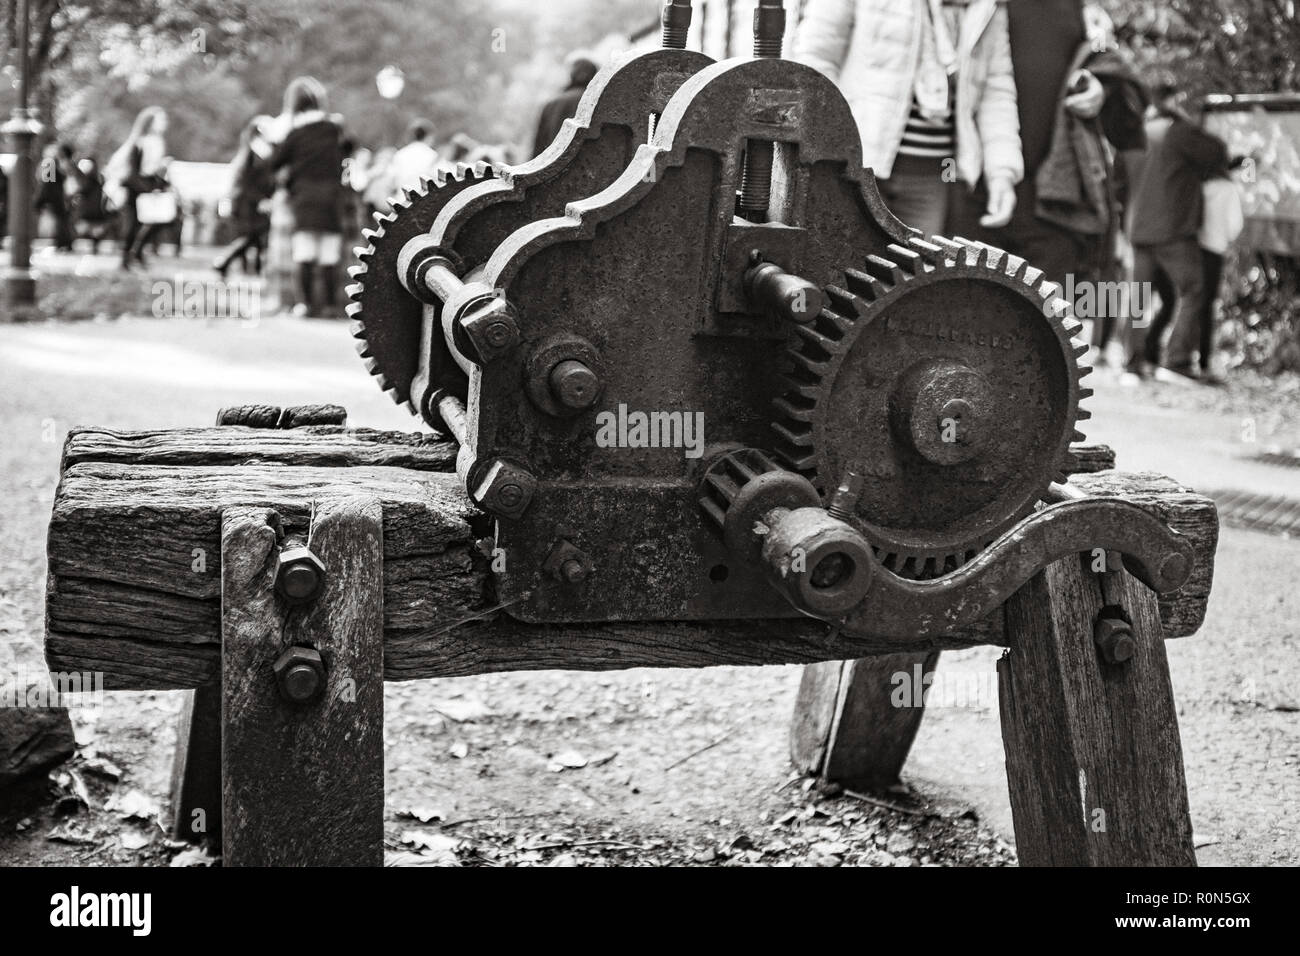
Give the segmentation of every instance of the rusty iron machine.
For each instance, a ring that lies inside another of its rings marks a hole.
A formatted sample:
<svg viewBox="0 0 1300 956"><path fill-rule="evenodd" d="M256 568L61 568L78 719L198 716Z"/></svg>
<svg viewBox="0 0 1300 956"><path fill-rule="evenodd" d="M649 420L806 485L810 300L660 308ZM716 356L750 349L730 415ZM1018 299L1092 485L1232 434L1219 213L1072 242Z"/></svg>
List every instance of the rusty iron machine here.
<svg viewBox="0 0 1300 956"><path fill-rule="evenodd" d="M1087 372L1069 307L1032 264L977 241L921 235L890 213L861 154L859 133L844 97L820 72L780 57L786 17L779 1L755 4L755 56L718 62L684 49L690 2L666 0L663 49L628 56L599 73L552 146L520 167L464 167L404 191L358 249L349 309L360 354L382 388L435 432L415 437L344 430L342 410L249 408L222 417L217 429L127 435L91 429L70 435L51 524L46 651L52 670L107 669L109 688L194 688L176 767L176 833L194 838L221 828L228 863L378 863L383 839L383 681L499 670L821 662L931 649L1003 644L1000 703L1021 862L1194 863L1178 733L1162 638L1195 632L1203 617L1217 529L1212 503L1159 476L1122 476L1079 441ZM1099 834L1087 800L1102 799L1112 822ZM191 822L205 806L217 822L203 834Z"/></svg>
<svg viewBox="0 0 1300 956"><path fill-rule="evenodd" d="M369 235L350 295L359 351L383 388L460 445L457 470L471 499L494 520L494 547L507 555L495 586L508 614L533 623L809 617L901 644L980 619L1058 557L1097 548L1123 554L1125 567L1156 592L1174 591L1192 570L1189 545L1149 513L1119 498L1075 500L1067 481L1086 373L1067 305L1031 264L983 244L920 235L890 214L862 163L857 127L840 92L816 70L778 57L785 14L778 3L756 9L756 58L710 65L699 55L660 50L617 78L675 59L674 94L632 112L657 116L652 140L630 152L630 123L604 136L577 176L568 157L586 124L581 116L540 159L550 181L533 173L471 169L411 193ZM610 83L598 101L619 95Z"/></svg>

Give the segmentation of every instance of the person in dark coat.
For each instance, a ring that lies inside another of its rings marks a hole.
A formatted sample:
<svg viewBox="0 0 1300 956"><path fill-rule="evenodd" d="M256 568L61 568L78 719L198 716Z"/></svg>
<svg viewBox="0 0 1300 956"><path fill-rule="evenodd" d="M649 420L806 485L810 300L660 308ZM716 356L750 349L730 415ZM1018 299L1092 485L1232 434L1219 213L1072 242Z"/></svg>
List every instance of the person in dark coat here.
<svg viewBox="0 0 1300 956"><path fill-rule="evenodd" d="M580 53L571 55L568 61L570 76L569 84L564 91L547 102L542 110L535 140L533 155L538 155L548 147L559 132L565 119L574 116L581 98L587 87L598 71L598 65L589 57Z"/></svg>
<svg viewBox="0 0 1300 956"><path fill-rule="evenodd" d="M1194 118L1182 110L1183 92L1168 82L1158 88L1154 111L1147 124L1148 147L1135 178L1130 227L1134 256L1134 281L1144 288L1162 281L1162 305L1147 329L1135 322L1130 326L1128 372L1146 378L1161 361L1161 336L1172 322L1173 327L1163 365L1169 370L1190 379L1198 378L1192 357L1199 344L1200 319L1207 291L1198 236L1202 223L1204 182L1221 174L1231 164L1225 141L1202 129L1198 117Z"/></svg>
<svg viewBox="0 0 1300 956"><path fill-rule="evenodd" d="M91 240L92 254L97 254L99 242L109 233L112 223L112 214L105 190L105 177L100 171L95 157L82 157L75 169L76 192L73 210L76 226L74 232Z"/></svg>
<svg viewBox="0 0 1300 956"><path fill-rule="evenodd" d="M214 267L223 279L230 265L238 258L247 265L247 254L251 251L253 258L253 273L260 274L270 226L269 206L275 183L269 162L273 149L265 140L263 127L270 117L256 116L243 130L238 151L232 161L232 215L237 231L237 238L216 260Z"/></svg>
<svg viewBox="0 0 1300 956"><path fill-rule="evenodd" d="M1141 128L1141 109L1126 122L1122 114L1129 93L1113 50L1113 38L1107 37L1109 23L1098 8L1081 0L1008 0L1009 29L1025 170L1024 180L1017 186L1017 204L1010 224L999 230L987 230L978 225L985 203L982 186L954 201L948 224L949 233L985 241L1027 259L1050 279L1064 285L1069 275L1098 279L1093 267L1111 223L1090 234L1067 225L1072 220L1048 212L1039 195L1042 185L1060 185L1054 166L1043 176L1039 175L1053 158L1053 146L1060 130L1068 136L1076 121L1097 146L1096 156L1106 153L1093 135L1100 124L1106 134ZM1081 180L1073 183L1084 196L1098 184ZM1107 209L1093 208L1097 216L1115 222ZM1109 163L1100 178L1109 181L1114 175L1113 167ZM1106 75L1105 82L1087 68L1090 62ZM1119 149L1132 144L1111 144Z"/></svg>
<svg viewBox="0 0 1300 956"><path fill-rule="evenodd" d="M322 305L332 312L337 300L337 268L342 256L343 161L341 124L327 114L326 90L313 77L300 77L291 82L285 93L285 113L291 117L291 129L272 155L271 167L274 172L285 171L290 206L295 220L290 252L296 269L295 304L293 311L295 315L320 315Z"/></svg>
<svg viewBox="0 0 1300 956"><path fill-rule="evenodd" d="M52 143L47 146L39 169L39 181L35 203L35 208L38 214L43 210L49 212L55 222L54 247L57 251L72 251L73 232L68 201L68 191L69 174L73 163L73 150L68 144Z"/></svg>

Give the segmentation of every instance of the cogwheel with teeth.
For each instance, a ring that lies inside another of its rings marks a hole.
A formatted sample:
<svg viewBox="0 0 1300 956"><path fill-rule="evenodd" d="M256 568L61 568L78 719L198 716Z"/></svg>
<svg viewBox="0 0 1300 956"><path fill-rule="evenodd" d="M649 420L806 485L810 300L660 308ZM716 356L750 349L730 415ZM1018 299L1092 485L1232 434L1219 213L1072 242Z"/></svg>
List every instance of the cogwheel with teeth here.
<svg viewBox="0 0 1300 956"><path fill-rule="evenodd" d="M915 238L888 248L889 258L871 255L862 269L846 269L844 285L826 288L826 307L812 323L799 327L783 392L775 402L779 452L789 467L809 477L825 496L853 471L864 481L853 518L887 568L905 576L922 578L946 573L963 563L1032 510L1052 482L1064 480L1071 467L1070 444L1083 439L1075 424L1088 416L1078 402L1092 393L1078 383L1091 370L1078 363L1087 348L1072 339L1081 329L1052 284L1023 260L986 245L959 240Z"/></svg>
<svg viewBox="0 0 1300 956"><path fill-rule="evenodd" d="M451 173L439 172L433 179L424 178L417 189L404 189L401 198L393 201L391 213L376 213L376 227L362 232L368 245L355 251L359 262L348 271L355 281L347 290L351 301L347 308L358 350L371 374L394 401L416 412L411 400L410 386L419 369L423 305L405 291L397 277L397 261L405 242L428 231L448 202L465 189L496 175L496 170L486 162L469 166L461 164Z"/></svg>

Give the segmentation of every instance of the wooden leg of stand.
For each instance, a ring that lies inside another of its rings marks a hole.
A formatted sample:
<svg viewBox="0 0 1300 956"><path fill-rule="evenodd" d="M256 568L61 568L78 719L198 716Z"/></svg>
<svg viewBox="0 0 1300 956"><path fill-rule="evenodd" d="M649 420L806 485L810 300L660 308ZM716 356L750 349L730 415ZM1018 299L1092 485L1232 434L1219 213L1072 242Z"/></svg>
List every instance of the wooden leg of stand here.
<svg viewBox="0 0 1300 956"><path fill-rule="evenodd" d="M307 607L288 608L274 592L276 536L265 509L231 508L224 512L222 542L222 678L224 859L227 865L382 865L383 826L383 747L382 508L373 498L357 497L319 503L311 533L311 548L327 568L323 592ZM321 654L327 675L323 693L308 703L293 703L281 697L272 664L289 647L309 647Z"/></svg>
<svg viewBox="0 0 1300 956"><path fill-rule="evenodd" d="M937 667L939 652L894 654L856 660L808 665L803 674L791 730L791 754L797 768L853 789L881 790L897 783L923 716L923 700L913 687L924 687L923 678Z"/></svg>
<svg viewBox="0 0 1300 956"><path fill-rule="evenodd" d="M1006 604L1008 651L998 665L1001 720L1018 855L1022 865L1155 866L1193 866L1195 858L1180 740L1156 595L1122 571L1112 579L1123 607L1131 617L1136 648L1132 658L1122 663L1107 663L1094 643L1094 625L1103 601L1099 578L1086 570L1083 560L1071 558L1050 565Z"/></svg>

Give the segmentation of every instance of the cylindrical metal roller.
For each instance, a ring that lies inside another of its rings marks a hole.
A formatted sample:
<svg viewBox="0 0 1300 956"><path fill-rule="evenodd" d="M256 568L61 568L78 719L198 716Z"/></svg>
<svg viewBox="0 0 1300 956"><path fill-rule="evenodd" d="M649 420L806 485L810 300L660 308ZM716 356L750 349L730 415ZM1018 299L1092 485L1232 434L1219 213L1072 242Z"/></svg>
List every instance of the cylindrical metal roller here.
<svg viewBox="0 0 1300 956"><path fill-rule="evenodd" d="M863 601L873 576L875 560L869 543L854 527L826 512L814 487L804 477L776 466L761 450L743 449L718 457L705 472L699 488L702 510L720 527L725 544L738 558L763 566L769 581L798 609L813 616L831 619L842 616Z"/></svg>
<svg viewBox="0 0 1300 956"><path fill-rule="evenodd" d="M744 276L744 288L747 296L754 307L782 319L799 324L809 324L821 313L824 303L824 294L819 286L805 279L786 272L774 263L760 262L749 269Z"/></svg>

